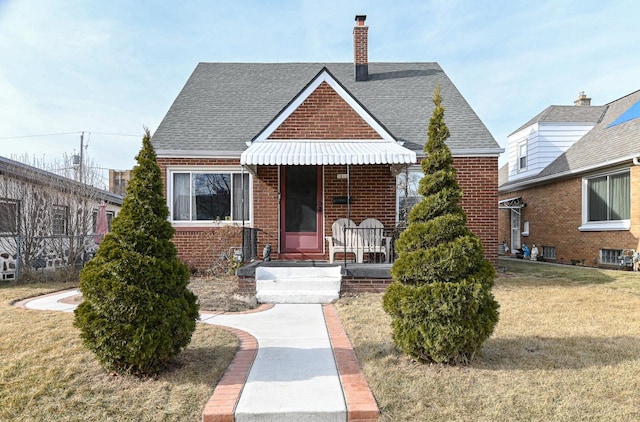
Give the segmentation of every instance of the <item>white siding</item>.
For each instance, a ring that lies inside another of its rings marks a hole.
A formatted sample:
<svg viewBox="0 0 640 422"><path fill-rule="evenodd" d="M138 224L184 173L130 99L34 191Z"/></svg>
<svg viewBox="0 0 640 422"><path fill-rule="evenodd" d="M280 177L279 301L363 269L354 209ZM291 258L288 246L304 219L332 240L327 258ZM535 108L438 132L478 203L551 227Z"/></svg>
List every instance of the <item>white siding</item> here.
<svg viewBox="0 0 640 422"><path fill-rule="evenodd" d="M508 153L509 181L512 181L536 175L557 158L593 128L594 125L573 123L543 123L535 123L515 133L508 137ZM519 145L523 142L527 142L527 166L525 170L519 172L518 163Z"/></svg>

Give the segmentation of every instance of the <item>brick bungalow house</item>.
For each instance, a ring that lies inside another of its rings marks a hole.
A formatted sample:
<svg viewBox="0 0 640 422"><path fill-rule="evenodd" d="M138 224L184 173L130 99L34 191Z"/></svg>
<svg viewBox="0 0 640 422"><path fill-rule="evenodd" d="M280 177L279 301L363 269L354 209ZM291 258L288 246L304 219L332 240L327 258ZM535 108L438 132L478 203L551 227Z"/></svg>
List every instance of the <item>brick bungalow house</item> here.
<svg viewBox="0 0 640 422"><path fill-rule="evenodd" d="M337 219L347 217L357 224L368 218L376 218L390 232L401 223L406 207L415 201L415 182L419 179L421 158L433 109L432 96L436 85L440 84L447 125L451 133L448 144L452 151L470 227L482 240L488 259L497 263L497 159L502 150L477 115L437 63L368 63L366 16L357 16L354 31L355 63L202 63L198 65L162 121L152 139L164 180L171 221L176 230L174 238L181 258L196 268L208 268L227 248L241 244L238 226L258 228L258 255L268 243L272 247L271 258L275 260L328 260L327 236L331 236L332 225Z"/></svg>
<svg viewBox="0 0 640 422"><path fill-rule="evenodd" d="M640 183L640 90L601 106L591 106L591 99L582 93L573 106L550 106L514 132L508 138L509 163L500 169L499 204L499 238L507 242L512 252L524 243L531 247L535 244L544 260L592 266L618 265L618 258L624 250L637 250L640 234L640 198L637 194Z"/></svg>

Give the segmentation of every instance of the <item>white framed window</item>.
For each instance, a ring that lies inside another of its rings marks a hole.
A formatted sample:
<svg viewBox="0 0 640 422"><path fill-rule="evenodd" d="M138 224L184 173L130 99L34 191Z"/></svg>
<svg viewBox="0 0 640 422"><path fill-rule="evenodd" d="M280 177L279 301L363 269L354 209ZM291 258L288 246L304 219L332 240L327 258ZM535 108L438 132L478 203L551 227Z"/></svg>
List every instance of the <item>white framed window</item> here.
<svg viewBox="0 0 640 422"><path fill-rule="evenodd" d="M526 221L523 221L523 227L522 236L529 236L530 228L530 224L528 220L524 220Z"/></svg>
<svg viewBox="0 0 640 422"><path fill-rule="evenodd" d="M52 210L52 235L64 235L68 234L68 215L69 217L68 207L63 205L53 205Z"/></svg>
<svg viewBox="0 0 640 422"><path fill-rule="evenodd" d="M630 173L627 169L622 171L607 173L583 179L582 188L582 201L583 205L582 214L583 225L578 229L585 231L630 230Z"/></svg>
<svg viewBox="0 0 640 422"><path fill-rule="evenodd" d="M251 191L250 174L239 171L230 171L219 169L175 169L168 171L169 194L168 199L171 221L178 223L201 222L210 221L233 222L250 221L250 207Z"/></svg>
<svg viewBox="0 0 640 422"><path fill-rule="evenodd" d="M18 223L18 201L9 199L0 199L0 233L8 233L13 234L17 233Z"/></svg>
<svg viewBox="0 0 640 422"><path fill-rule="evenodd" d="M397 206L396 219L397 223L402 224L406 224L408 220L408 216L411 209L423 198L418 192L418 185L424 174L419 166L413 166L400 172L396 179L396 202Z"/></svg>
<svg viewBox="0 0 640 422"><path fill-rule="evenodd" d="M527 142L526 140L518 145L518 171L524 171L527 169L528 161L528 153Z"/></svg>

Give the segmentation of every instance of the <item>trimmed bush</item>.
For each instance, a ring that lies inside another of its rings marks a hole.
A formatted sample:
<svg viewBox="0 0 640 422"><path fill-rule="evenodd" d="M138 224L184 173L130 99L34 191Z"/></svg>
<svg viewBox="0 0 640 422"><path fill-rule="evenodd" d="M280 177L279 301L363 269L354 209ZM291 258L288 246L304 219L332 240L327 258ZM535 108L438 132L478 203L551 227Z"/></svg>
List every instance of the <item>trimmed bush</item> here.
<svg viewBox="0 0 640 422"><path fill-rule="evenodd" d="M438 86L433 97L435 108L429 124L429 138L424 150L427 155L421 164L424 175L419 184L418 190L423 199L410 211L408 228L401 234L395 246L398 256L391 269L394 282L388 287L383 299L384 310L392 316L393 338L398 348L419 361L456 364L468 362L480 349L484 341L491 335L498 320L498 306L491 291L496 273L491 263L485 260L480 240L466 226L467 217L460 205L462 192L457 182L451 153L445 142L450 133L444 121L444 110Z"/></svg>
<svg viewBox="0 0 640 422"><path fill-rule="evenodd" d="M146 130L141 151L136 158L138 165L134 168L121 211L113 220L112 232L106 235L95 256L81 271L80 289L85 301L76 309L74 323L80 330L84 345L95 354L106 369L143 375L158 374L190 342L198 316L199 308L195 295L188 290L189 269L177 259L175 246L171 241L174 231L168 220L168 210L163 194L160 170L156 163L156 156L150 141L150 132Z"/></svg>

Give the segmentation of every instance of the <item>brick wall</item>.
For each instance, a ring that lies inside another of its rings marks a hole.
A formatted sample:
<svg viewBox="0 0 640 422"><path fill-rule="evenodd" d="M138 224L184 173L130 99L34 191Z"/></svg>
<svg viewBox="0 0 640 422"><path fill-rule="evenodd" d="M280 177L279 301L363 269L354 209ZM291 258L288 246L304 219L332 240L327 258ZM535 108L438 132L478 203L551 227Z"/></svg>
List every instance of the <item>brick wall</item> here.
<svg viewBox="0 0 640 422"><path fill-rule="evenodd" d="M498 250L498 211L497 207L498 199L497 189L498 179L498 157L455 157L454 166L457 172L457 180L463 192L461 204L467 215L467 224L470 230L479 237L482 243L486 260L487 259L497 266Z"/></svg>
<svg viewBox="0 0 640 422"><path fill-rule="evenodd" d="M316 140L327 139L381 139L380 135L371 128L333 89L324 81L316 89L270 136L269 139L312 139Z"/></svg>
<svg viewBox="0 0 640 422"><path fill-rule="evenodd" d="M599 265L593 260L599 258L599 249L637 249L640 232L640 197L636 194L640 188L640 168L632 167L630 172L631 188L631 229L627 231L582 232L578 230L582 223L582 177L575 177L548 184L517 191L500 193L500 199L522 197L522 201L528 205L522 210L521 223L529 221L529 236L521 236L522 242L530 246L535 243L542 255L542 246L554 246L556 250L556 261L566 263L578 261L590 266ZM499 240L506 239L510 246L510 210L500 210Z"/></svg>
<svg viewBox="0 0 640 422"><path fill-rule="evenodd" d="M227 261L220 258L223 253L228 253L230 247L242 247L242 228L233 226L224 226L222 227L197 227L191 228L177 227L174 236L172 240L178 251L178 257L193 270L198 270L209 269L213 267L219 270L224 270L227 265Z"/></svg>
<svg viewBox="0 0 640 422"><path fill-rule="evenodd" d="M484 157L454 158L458 180L463 191L462 205L467 213L469 227L482 241L486 258L497 264L498 230L497 195L497 158ZM396 188L395 179L388 165L350 166L350 193L352 200L350 211L351 219L357 224L369 217L377 218L388 228L395 228L396 200ZM234 232L225 231L226 227L212 227L208 224L201 227L177 228L174 240L181 258L195 268L208 268L216 262L219 256L231 246L241 246L241 235L238 229ZM265 244L272 244L272 257L277 260L278 234L278 166L259 166L258 177L253 178L254 227L259 229L258 238L258 253L261 257ZM347 197L347 179L338 179L338 174L346 174L346 166L324 166L324 190L323 205L325 234L330 235L333 221L347 216L347 204L333 204L333 197ZM205 166L238 165L238 159L210 159L158 158L165 187L167 166Z"/></svg>
<svg viewBox="0 0 640 422"><path fill-rule="evenodd" d="M366 218L375 218L381 221L385 227L392 229L395 225L396 203L396 189L395 178L391 173L389 165L372 165L370 166L350 166L349 171L350 180L349 189L352 200L350 207L350 216L355 224L359 224ZM325 231L329 236L334 220L347 217L347 204L333 204L333 197L347 197L347 179L338 179L338 174L347 174L346 166L326 166L324 170L325 179L324 196Z"/></svg>
<svg viewBox="0 0 640 422"><path fill-rule="evenodd" d="M260 166L258 169L258 177L254 177L253 181L254 227L259 229L258 238L258 253L262 258L262 252L265 245L272 244L272 258L277 259L278 241L278 222L277 218L279 211L278 185L279 179L277 166Z"/></svg>

